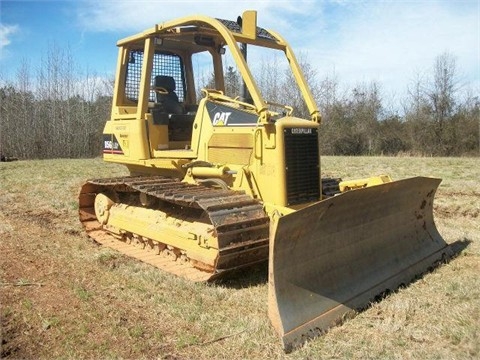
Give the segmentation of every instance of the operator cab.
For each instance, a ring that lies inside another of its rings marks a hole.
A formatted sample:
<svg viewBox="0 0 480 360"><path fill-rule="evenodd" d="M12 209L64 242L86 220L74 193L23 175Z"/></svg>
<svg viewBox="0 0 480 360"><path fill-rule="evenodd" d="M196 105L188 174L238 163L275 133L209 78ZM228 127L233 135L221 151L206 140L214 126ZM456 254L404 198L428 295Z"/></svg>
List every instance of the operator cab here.
<svg viewBox="0 0 480 360"><path fill-rule="evenodd" d="M129 155L141 159L172 158L196 158L200 151L208 150L202 141L209 140L205 136L201 138L203 119L210 119L212 123L207 125L211 132L220 132L219 126L241 127L272 124L279 118L293 116L293 107L285 105L283 99L276 99L277 89L268 95L269 101L262 94L246 61L246 46L255 51L279 51L284 65L291 68L300 94L313 121L319 122L320 117L312 96L301 73L297 62L285 41L278 35L256 26L256 12L248 11L236 22L227 20L206 18L186 18L159 24L141 33L119 41L119 56L112 111L112 120L145 120L146 128L136 128L141 149L135 145L135 155ZM205 104L199 111L200 88L204 92ZM287 101L298 98L292 85L289 89L293 95ZM242 112L238 117L229 117L233 110ZM269 84L264 84L263 88L267 89ZM258 55L254 64L258 64Z"/></svg>
<svg viewBox="0 0 480 360"><path fill-rule="evenodd" d="M129 55L123 55L129 60L124 63L124 95L117 98L117 104L127 110L131 109L137 113L142 99L142 87L148 86L146 116L151 155L155 157L159 155L158 151L173 150L189 150L191 146L193 126L198 107L196 82L208 83L209 87L224 91L223 72L221 55L224 44L216 36L206 36L201 34L202 30L192 26L176 28L170 32L155 36L148 46L146 39L124 45ZM199 61L203 70L208 69L207 77L203 74L194 79L194 66L199 67ZM143 84L141 79L149 79L149 84ZM141 72L147 71L147 76Z"/></svg>

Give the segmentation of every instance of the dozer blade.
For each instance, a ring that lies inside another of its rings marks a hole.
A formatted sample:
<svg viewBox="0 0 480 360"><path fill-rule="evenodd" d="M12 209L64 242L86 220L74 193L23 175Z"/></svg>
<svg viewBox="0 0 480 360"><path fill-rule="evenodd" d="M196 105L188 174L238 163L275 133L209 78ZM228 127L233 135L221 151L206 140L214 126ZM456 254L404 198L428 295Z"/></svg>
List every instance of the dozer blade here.
<svg viewBox="0 0 480 360"><path fill-rule="evenodd" d="M274 327L281 337L285 351L289 351L306 340L341 322L346 315L366 306L378 295L387 290L393 290L402 284L407 284L417 276L423 273L436 262L451 256L451 250L436 229L433 219L433 201L440 179L417 177L352 191L327 199L272 222L270 241L269 272L269 316Z"/></svg>

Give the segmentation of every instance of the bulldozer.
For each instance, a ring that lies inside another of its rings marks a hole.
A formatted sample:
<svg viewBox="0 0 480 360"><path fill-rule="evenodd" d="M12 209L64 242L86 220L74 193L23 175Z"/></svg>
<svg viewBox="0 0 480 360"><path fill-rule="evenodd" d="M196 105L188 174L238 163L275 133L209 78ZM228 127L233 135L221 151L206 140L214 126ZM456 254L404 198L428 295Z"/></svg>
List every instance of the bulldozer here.
<svg viewBox="0 0 480 360"><path fill-rule="evenodd" d="M377 295L407 283L450 255L450 249L437 230L433 218L433 200L441 179L417 177L395 181L385 175L347 181L321 177L319 136L321 116L293 50L280 34L257 26L257 11L247 10L235 21L196 15L160 23L142 32L118 41L118 57L111 115L104 128L102 149L104 161L126 165L129 176L87 180L79 193L79 217L88 235L98 243L191 281L210 281L268 261L268 314L286 352L342 321L347 315L368 305ZM285 59L309 118L301 118L293 106L265 99L249 66L247 50L263 49ZM227 62L233 63L243 82L236 94L227 93L225 70ZM199 87L204 68L211 69L208 86Z"/></svg>

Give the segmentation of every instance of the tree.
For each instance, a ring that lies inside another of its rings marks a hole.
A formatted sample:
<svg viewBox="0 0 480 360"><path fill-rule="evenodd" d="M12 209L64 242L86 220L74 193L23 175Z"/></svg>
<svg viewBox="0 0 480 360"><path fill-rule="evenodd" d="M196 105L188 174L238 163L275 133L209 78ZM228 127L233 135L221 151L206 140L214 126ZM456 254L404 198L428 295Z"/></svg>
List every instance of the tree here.
<svg viewBox="0 0 480 360"><path fill-rule="evenodd" d="M230 66L228 66L226 70L224 75L225 87L225 93L226 95L234 98L234 97L239 96L240 92L241 82L240 77L238 73L234 67Z"/></svg>
<svg viewBox="0 0 480 360"><path fill-rule="evenodd" d="M111 97L104 94L111 94L113 89L112 80L104 81L92 74L81 74L68 50L67 51L52 45L43 59L35 77L31 77L29 62L23 61L17 70L15 81L7 82L0 88L0 151L5 155L26 159L33 158L74 157L98 156L102 138L103 125L109 114L111 107Z"/></svg>
<svg viewBox="0 0 480 360"><path fill-rule="evenodd" d="M381 119L383 109L382 108L382 101L380 95L379 85L375 82L372 82L368 85L362 84L355 87L352 91L352 98L350 101L350 110L354 125L354 130L360 142L359 147L361 150L361 154L372 154L375 152L377 145L375 142L378 136L378 124Z"/></svg>
<svg viewBox="0 0 480 360"><path fill-rule="evenodd" d="M377 142L376 153L384 155L397 155L408 150L408 143L406 135L406 123L397 115L392 115L378 123L378 131L376 141Z"/></svg>
<svg viewBox="0 0 480 360"><path fill-rule="evenodd" d="M480 99L477 93L467 91L460 83L455 59L451 54L445 53L437 57L428 76L417 76L408 89L409 95L405 102L403 115L386 110L380 84L374 82L358 85L349 91L340 92L340 82L334 74L318 82L316 72L303 55L299 63L322 113L322 123L320 127L320 144L322 154L350 155L387 154L393 155L404 151L412 154L452 156L465 155L479 155L479 139ZM36 74L31 74L31 67L27 59L20 62L15 78L11 81L2 80L0 87L0 152L4 155L21 158L84 157L99 155L103 128L111 109L111 95L113 91L113 79L104 79L79 68L69 50L54 45L49 47ZM309 113L290 70L281 61L280 57L272 57L259 63L255 77L263 97L268 101L292 106L296 109L293 115L309 119ZM225 93L234 98L240 94L241 79L238 70L232 66L224 68ZM215 88L214 76L210 70L197 82L208 88ZM273 111L285 112L283 106L278 109L272 106Z"/></svg>
<svg viewBox="0 0 480 360"><path fill-rule="evenodd" d="M321 129L322 151L326 154L355 155L364 155L378 153L380 146L378 142L379 132L378 125L383 116L383 109L379 85L374 82L367 85L363 84L356 85L347 96L340 98L336 95L337 89L337 85L335 81L331 80L324 80L321 84L324 86L321 91L323 102L323 121Z"/></svg>
<svg viewBox="0 0 480 360"><path fill-rule="evenodd" d="M455 57L448 53L444 53L436 57L433 68L431 79L426 81L418 76L416 81L410 89L410 95L411 101L407 107L405 117L408 124L408 129L414 152L446 156L457 154L458 132L458 119L457 115L464 106L458 102L460 88L456 67Z"/></svg>

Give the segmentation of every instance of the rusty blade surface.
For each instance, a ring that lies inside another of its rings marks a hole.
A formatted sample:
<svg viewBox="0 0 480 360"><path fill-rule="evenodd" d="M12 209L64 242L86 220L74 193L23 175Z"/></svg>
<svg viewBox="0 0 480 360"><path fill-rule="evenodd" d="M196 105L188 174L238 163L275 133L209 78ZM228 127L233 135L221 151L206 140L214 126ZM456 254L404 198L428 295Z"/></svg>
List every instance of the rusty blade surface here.
<svg viewBox="0 0 480 360"><path fill-rule="evenodd" d="M339 322L346 313L364 307L379 294L388 289L392 290L411 281L415 276L421 274L437 261L450 254L450 249L437 230L433 220L433 201L440 179L417 177L372 187L350 191L323 201L283 217L272 223L269 262L269 315L273 325L280 336L285 350L288 351Z"/></svg>

